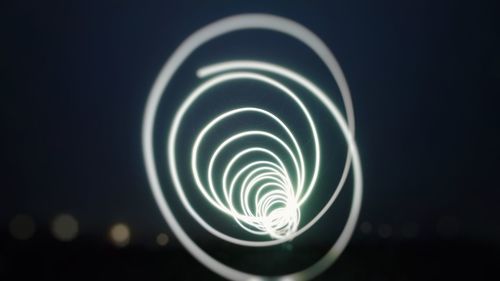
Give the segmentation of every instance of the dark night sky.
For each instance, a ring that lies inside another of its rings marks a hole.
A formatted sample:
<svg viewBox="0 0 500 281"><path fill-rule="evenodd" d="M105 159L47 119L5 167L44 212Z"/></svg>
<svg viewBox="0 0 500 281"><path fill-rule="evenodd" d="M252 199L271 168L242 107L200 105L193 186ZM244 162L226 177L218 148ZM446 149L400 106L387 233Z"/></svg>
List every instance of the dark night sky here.
<svg viewBox="0 0 500 281"><path fill-rule="evenodd" d="M500 237L498 171L500 134L499 127L500 36L498 29L498 13L493 4L479 1L352 1L310 4L281 2L244 4L222 1L211 4L187 1L182 3L132 1L28 2L20 1L0 4L0 74L2 144L1 148L0 229L5 231L10 220L18 213L29 213L41 227L48 225L52 217L62 212L69 212L80 220L82 235L102 236L115 221L127 221L139 241L160 231L169 232L153 200L144 171L140 136L143 110L152 82L167 58L184 38L205 24L229 15L246 12L266 12L288 17L301 23L321 37L338 58L351 88L356 116L357 136L364 168L365 192L361 220L377 225L388 224L396 228L410 222L416 222L420 228L418 239L424 240L436 238L436 225L445 218L452 218L457 224L456 238L498 245Z"/></svg>

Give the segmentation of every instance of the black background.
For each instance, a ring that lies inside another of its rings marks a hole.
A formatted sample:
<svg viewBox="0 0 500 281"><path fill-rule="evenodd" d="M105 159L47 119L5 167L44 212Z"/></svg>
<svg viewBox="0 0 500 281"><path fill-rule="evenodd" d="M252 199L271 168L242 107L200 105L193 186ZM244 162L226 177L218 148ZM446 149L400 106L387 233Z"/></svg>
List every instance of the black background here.
<svg viewBox="0 0 500 281"><path fill-rule="evenodd" d="M365 194L360 221L370 223L375 230L367 234L358 230L340 261L319 278L326 280L390 280L481 279L493 272L498 260L500 238L498 173L499 143L498 84L500 80L500 37L498 29L498 9L493 2L451 1L335 1L233 3L229 1L206 2L78 1L18 1L0 4L1 149L0 226L0 279L18 279L21 275L32 274L42 279L126 279L193 280L218 278L193 259L180 247L164 222L151 196L143 165L140 134L143 109L152 83L163 63L184 38L205 24L229 15L247 12L263 12L288 17L303 24L322 38L338 58L351 88L356 116L357 136L364 168ZM72 243L60 243L50 236L50 219L62 212L71 213L80 221L80 236ZM34 237L27 241L16 241L8 232L9 221L19 212L34 216L37 227ZM117 250L107 239L108 227L117 221L129 223L133 235L129 247ZM154 238L159 231L169 233L172 242L165 248L154 247ZM407 224L418 225L418 236L406 239L401 232ZM385 239L376 232L380 226L390 226L393 234Z"/></svg>

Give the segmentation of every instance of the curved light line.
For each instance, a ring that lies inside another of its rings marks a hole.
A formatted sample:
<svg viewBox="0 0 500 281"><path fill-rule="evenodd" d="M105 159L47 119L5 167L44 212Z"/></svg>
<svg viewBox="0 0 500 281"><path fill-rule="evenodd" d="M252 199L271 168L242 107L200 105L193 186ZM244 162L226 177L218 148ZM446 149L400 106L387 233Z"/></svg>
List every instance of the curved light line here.
<svg viewBox="0 0 500 281"><path fill-rule="evenodd" d="M315 145L315 159L314 172L308 188L314 188L319 170L320 154L319 140L315 125L309 112L304 105L293 92L281 83L273 79L256 73L248 72L232 72L218 75L206 81L196 88L185 100L179 108L173 119L168 138L168 147L167 151L168 155L169 165L172 177L178 178L177 166L175 161L176 157L176 145L175 141L182 119L194 102L202 95L215 86L224 82L243 79L249 79L259 81L279 89L284 94L292 99L299 107L304 114L310 127L313 137ZM290 234L279 239L268 241L257 241L240 239L228 235L214 228L199 215L190 203L181 185L174 184L174 187L183 205L192 217L205 229L215 236L234 244L245 246L262 247L276 245L285 242L294 238L310 228L313 224L309 223L298 231ZM200 180L196 165L195 156L193 156L192 169L196 184L204 197L214 206L220 210L227 213L227 209L218 204L218 200L213 200ZM299 201L299 205L304 202L303 198ZM214 126L212 122L208 125ZM213 120L220 120L218 117ZM191 155L195 154L194 150ZM213 187L210 188L215 192ZM305 193L310 195L310 192Z"/></svg>
<svg viewBox="0 0 500 281"><path fill-rule="evenodd" d="M196 245L180 226L168 205L161 189L154 158L153 143L153 130L159 102L173 75L190 54L206 42L226 33L247 29L262 29L274 31L286 34L297 39L306 45L320 57L333 76L340 90L346 110L347 122L337 108L325 94L311 91L328 109L339 126L347 142L349 154L345 166L353 165L353 192L351 208L347 221L338 239L328 253L317 262L304 270L279 277L280 280L300 280L314 277L333 263L345 248L351 236L359 214L362 192L361 168L358 151L354 139L354 118L349 90L342 71L333 55L326 46L318 37L301 25L290 20L270 15L258 14L248 14L226 18L206 26L193 34L181 44L164 66L157 78L153 86L146 105L144 116L142 138L146 169L151 188L157 204L166 220L182 244L202 263L219 274L227 278L237 280L259 280L267 278L240 271L226 265L213 258ZM175 187L180 186L179 177L174 173L170 173ZM274 211L273 215L278 217L271 222L285 223L278 211ZM175 166L172 155L169 145L169 167ZM193 100L193 95L189 95L186 101ZM170 136L169 144L173 142ZM333 201L333 196L328 203ZM327 212L324 208L321 212ZM337 188L336 192L341 189ZM342 182L346 180L342 178Z"/></svg>
<svg viewBox="0 0 500 281"><path fill-rule="evenodd" d="M328 96L322 90L309 80L303 76L295 72L283 67L264 62L247 60L238 60L234 61L227 61L203 67L197 70L197 76L200 78L204 78L215 74L232 70L237 70L248 69L269 72L283 76L291 80L296 82L317 96ZM332 202L326 205L332 205L344 185L348 175L351 162L350 154L348 154L340 181L335 189L335 191ZM349 104L348 100L344 99L344 103L346 104L346 109L349 127L354 135L354 117L352 109L347 105ZM349 122L349 116L352 115L352 121Z"/></svg>

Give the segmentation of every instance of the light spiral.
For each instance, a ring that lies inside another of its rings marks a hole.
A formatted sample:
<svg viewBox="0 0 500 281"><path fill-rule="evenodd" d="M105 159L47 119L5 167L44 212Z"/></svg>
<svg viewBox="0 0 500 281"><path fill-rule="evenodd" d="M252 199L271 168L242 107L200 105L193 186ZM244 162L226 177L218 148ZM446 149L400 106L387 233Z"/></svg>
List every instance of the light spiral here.
<svg viewBox="0 0 500 281"><path fill-rule="evenodd" d="M192 151L191 165L193 174L198 188L208 201L215 207L234 218L241 227L251 233L258 235L268 235L276 239L288 237L297 231L300 221L300 206L306 201L314 187L319 169L319 142L316 127L308 110L295 93L279 82L264 75L250 71L276 70L283 70L279 67L271 64L253 61L227 62L206 68L199 73L201 77L219 72L230 71L214 77L194 91L201 94L205 91L227 81L247 79L261 82L280 90L298 105L308 122L315 146L315 152L314 171L312 176L307 182L303 152L291 130L281 119L272 113L263 109L252 107L236 108L219 115L205 126L196 138ZM202 183L198 169L198 152L200 144L213 127L223 122L229 118L233 118L246 113L260 114L272 120L286 133L288 140L283 140L271 132L258 130L242 131L222 141L210 158L208 169L208 183ZM291 159L296 177L292 179L289 169L278 155L272 151L261 146L252 146L237 152L230 160L225 167L222 178L223 199L219 196L213 181L213 167L219 156L230 144L254 136L261 136L277 143L287 151L287 158ZM234 171L235 164L244 160L250 154L259 154L268 160L252 161L243 165L241 169ZM234 201L235 194L241 207L237 208ZM252 190L256 190L252 199L250 195ZM283 73L279 71L275 74Z"/></svg>
<svg viewBox="0 0 500 281"><path fill-rule="evenodd" d="M329 69L340 89L346 111L346 118L324 91L300 73L272 63L253 60L225 61L200 68L195 74L203 81L190 92L175 113L168 132L167 143L167 162L174 189L183 206L195 221L212 235L233 244L250 247L264 247L276 245L294 239L315 225L333 204L342 189L351 170L353 177L353 192L350 212L342 232L328 253L308 268L279 277L283 280L307 279L317 275L335 261L346 246L352 234L359 214L362 190L361 166L354 136L353 111L348 87L339 65L324 43L311 32L295 22L271 15L250 14L226 18L207 26L195 33L182 43L165 65L154 84L146 108L143 127L143 146L147 173L155 199L163 215L180 242L202 263L224 277L235 280L258 280L268 278L241 271L220 262L198 246L180 225L162 190L156 166L153 145L153 128L160 100L173 75L190 54L209 40L230 32L246 29L265 29L283 33L301 41L317 54ZM188 154L179 149L180 130L187 115L197 113L191 111L195 103L205 95L214 95L214 89L225 84L242 81L256 82L272 89L293 105L289 113L300 115L307 127L307 134L296 134L293 124L287 123L280 114L263 107L239 105L220 112L212 112L213 116L196 132L193 140L182 139L183 146L187 142L190 150ZM335 187L331 187L331 195L323 206L308 220L304 222L301 211L317 188L321 165L321 151L319 133L312 114L298 95L288 86L287 81L297 85L323 105L338 126L346 142L348 151L342 175ZM223 232L210 222L187 195L194 187L182 183L178 164L179 158L189 159L190 177L202 199L215 210L233 219L240 229L257 238L251 240ZM272 131L266 128L235 128L222 138L215 132L229 122L249 115L264 119L275 127ZM313 148L304 150L303 143L307 143Z"/></svg>

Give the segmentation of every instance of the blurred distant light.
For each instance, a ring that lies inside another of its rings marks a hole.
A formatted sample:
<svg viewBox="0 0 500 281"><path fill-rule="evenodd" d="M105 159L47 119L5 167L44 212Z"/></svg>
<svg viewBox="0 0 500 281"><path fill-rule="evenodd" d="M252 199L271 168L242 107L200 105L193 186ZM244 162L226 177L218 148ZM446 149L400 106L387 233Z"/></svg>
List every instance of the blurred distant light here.
<svg viewBox="0 0 500 281"><path fill-rule="evenodd" d="M160 246L165 246L167 245L169 241L169 237L168 235L164 233L161 233L157 235L156 240L157 244Z"/></svg>
<svg viewBox="0 0 500 281"><path fill-rule="evenodd" d="M13 218L9 225L9 230L11 235L15 238L21 240L26 240L31 238L35 232L35 225L33 220L30 216L22 214L19 214Z"/></svg>
<svg viewBox="0 0 500 281"><path fill-rule="evenodd" d="M451 237L457 234L459 230L459 222L457 218L449 216L445 216L441 218L440 219L436 226L436 230L439 235L443 237Z"/></svg>
<svg viewBox="0 0 500 281"><path fill-rule="evenodd" d="M369 234L371 233L373 228L371 223L368 222L364 222L360 224L360 229L363 234Z"/></svg>
<svg viewBox="0 0 500 281"><path fill-rule="evenodd" d="M409 238L407 239L415 238L418 236L419 230L419 226L417 223L411 222L403 225L401 229L401 233L404 238Z"/></svg>
<svg viewBox="0 0 500 281"><path fill-rule="evenodd" d="M388 238L392 236L392 227L390 225L386 224L381 224L378 229L378 233L380 237L384 238Z"/></svg>
<svg viewBox="0 0 500 281"><path fill-rule="evenodd" d="M77 234L78 236L79 226L78 222L72 215L66 214L60 214L52 221L51 230L54 237L61 241L70 241L76 238Z"/></svg>
<svg viewBox="0 0 500 281"><path fill-rule="evenodd" d="M110 230L110 237L112 241L115 246L122 247L123 247L129 244L130 240L130 230L128 226L126 224L122 223L118 223L114 225L113 225Z"/></svg>

